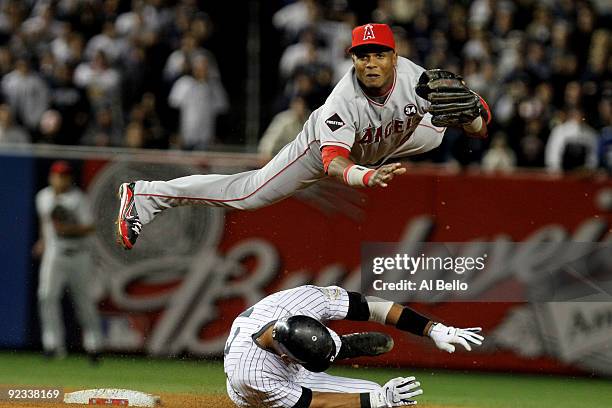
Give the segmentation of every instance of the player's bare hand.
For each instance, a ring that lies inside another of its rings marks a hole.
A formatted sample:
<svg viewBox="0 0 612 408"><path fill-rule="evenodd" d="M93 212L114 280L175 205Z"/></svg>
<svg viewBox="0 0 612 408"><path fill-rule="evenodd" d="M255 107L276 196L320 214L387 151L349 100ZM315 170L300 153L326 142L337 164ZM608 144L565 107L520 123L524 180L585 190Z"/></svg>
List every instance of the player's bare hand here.
<svg viewBox="0 0 612 408"><path fill-rule="evenodd" d="M380 167L375 172L370 178L368 185L370 187L376 186L387 187L388 185L387 183L392 180L394 176L404 174L407 170L399 163L390 163L392 164L387 164Z"/></svg>
<svg viewBox="0 0 612 408"><path fill-rule="evenodd" d="M32 249L32 256L37 259L42 257L44 250L44 240L40 239L38 240L37 240Z"/></svg>

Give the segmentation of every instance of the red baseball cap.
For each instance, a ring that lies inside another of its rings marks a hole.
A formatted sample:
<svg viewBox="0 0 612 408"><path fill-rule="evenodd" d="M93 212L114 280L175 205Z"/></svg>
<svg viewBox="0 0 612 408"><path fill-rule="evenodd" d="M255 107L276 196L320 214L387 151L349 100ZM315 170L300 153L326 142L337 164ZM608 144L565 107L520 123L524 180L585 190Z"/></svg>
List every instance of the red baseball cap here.
<svg viewBox="0 0 612 408"><path fill-rule="evenodd" d="M384 24L378 24L370 23L354 28L352 32L352 43L349 52L352 52L354 48L364 45L378 45L387 47L395 50L395 42L393 33L388 25Z"/></svg>
<svg viewBox="0 0 612 408"><path fill-rule="evenodd" d="M52 174L72 174L73 170L71 164L66 161L62 160L58 160L58 161L53 162L50 168L49 172Z"/></svg>

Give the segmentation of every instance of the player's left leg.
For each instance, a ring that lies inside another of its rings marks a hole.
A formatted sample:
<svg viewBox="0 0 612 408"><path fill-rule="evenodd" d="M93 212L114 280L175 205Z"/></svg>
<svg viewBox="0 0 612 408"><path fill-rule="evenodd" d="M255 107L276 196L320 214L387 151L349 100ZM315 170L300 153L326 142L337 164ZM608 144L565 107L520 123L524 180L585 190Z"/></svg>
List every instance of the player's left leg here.
<svg viewBox="0 0 612 408"><path fill-rule="evenodd" d="M380 389L380 385L372 381L335 376L323 372L319 373L314 373L303 369L301 378L298 378L297 382L302 386L316 392L330 392L353 393L371 392Z"/></svg>
<svg viewBox="0 0 612 408"><path fill-rule="evenodd" d="M121 203L117 223L120 242L126 249L131 249L140 233L140 229L162 211L173 207L198 205L228 207L243 210L252 210L272 204L285 198L325 176L318 142L314 141L309 144L299 138L285 147L269 162L261 169L226 175L213 174L209 175L194 175L166 181L138 181L130 185L126 183L121 186L120 193Z"/></svg>
<svg viewBox="0 0 612 408"><path fill-rule="evenodd" d="M68 283L75 307L77 316L83 332L83 346L87 353L94 354L101 352L102 342L102 334L100 317L93 297L91 283L91 270L93 266L89 252L82 251L73 255L70 271L68 278Z"/></svg>

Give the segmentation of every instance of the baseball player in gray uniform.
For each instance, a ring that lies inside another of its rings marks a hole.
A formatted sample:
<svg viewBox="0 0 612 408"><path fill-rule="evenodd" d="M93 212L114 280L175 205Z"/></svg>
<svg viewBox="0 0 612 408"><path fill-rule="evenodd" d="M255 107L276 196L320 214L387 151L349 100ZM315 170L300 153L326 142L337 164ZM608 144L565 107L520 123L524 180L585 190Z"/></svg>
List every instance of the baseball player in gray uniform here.
<svg viewBox="0 0 612 408"><path fill-rule="evenodd" d="M371 381L333 376L323 372L335 361L347 358L379 355L392 349L393 343L391 336L376 332L352 334L340 336L321 322L332 320L372 321L393 326L400 330L431 338L437 347L450 353L454 352L457 343L469 351L472 344L481 345L484 337L479 334L480 328L459 329L432 321L411 309L380 298L361 295L336 286L320 287L307 285L275 293L265 298L239 315L234 321L225 347L224 366L227 390L232 401L242 407L284 407L305 408L310 407L383 408L417 404L414 398L423 393L415 376L393 378L382 386Z"/></svg>
<svg viewBox="0 0 612 408"><path fill-rule="evenodd" d="M144 225L148 223L160 212L168 208L185 205L223 206L239 209L256 209L284 199L300 189L326 176L335 177L349 185L359 187L385 186L396 176L407 171L398 163L387 163L393 159L424 153L438 146L441 142L446 126L462 127L469 136L486 138L490 113L484 101L466 86L461 78L447 71L427 70L396 54L394 37L389 26L382 24L367 24L353 29L351 51L353 66L338 83L324 104L312 113L298 136L261 169L230 175L194 175L167 181L140 181L122 184L119 189L120 207L117 222L118 241L126 250L133 247Z"/></svg>
<svg viewBox="0 0 612 408"><path fill-rule="evenodd" d="M42 341L45 354L62 358L66 353L64 329L61 307L61 301L65 288L69 287L76 309L78 319L82 329L83 346L92 359L97 359L102 344L101 326L100 319L90 292L90 274L93 267L88 248L88 237L94 230L92 214L85 194L72 184L72 168L67 161L56 161L51 166L49 176L49 185L36 194L36 207L40 224L40 237L34 248L34 254L42 254L39 275L38 298L40 316L42 327Z"/></svg>

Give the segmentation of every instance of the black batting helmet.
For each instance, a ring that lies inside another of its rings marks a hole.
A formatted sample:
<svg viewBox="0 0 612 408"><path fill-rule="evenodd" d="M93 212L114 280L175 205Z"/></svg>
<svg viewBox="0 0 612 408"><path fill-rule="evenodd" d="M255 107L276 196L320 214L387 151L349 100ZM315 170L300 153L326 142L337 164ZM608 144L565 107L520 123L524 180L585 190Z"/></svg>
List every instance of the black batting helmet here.
<svg viewBox="0 0 612 408"><path fill-rule="evenodd" d="M307 316L299 315L286 318L280 319L275 323L272 334L273 339L279 344L283 352L298 362L308 370L314 372L321 372L326 370L334 360L336 355L336 345L328 329L321 323L315 319Z"/></svg>

